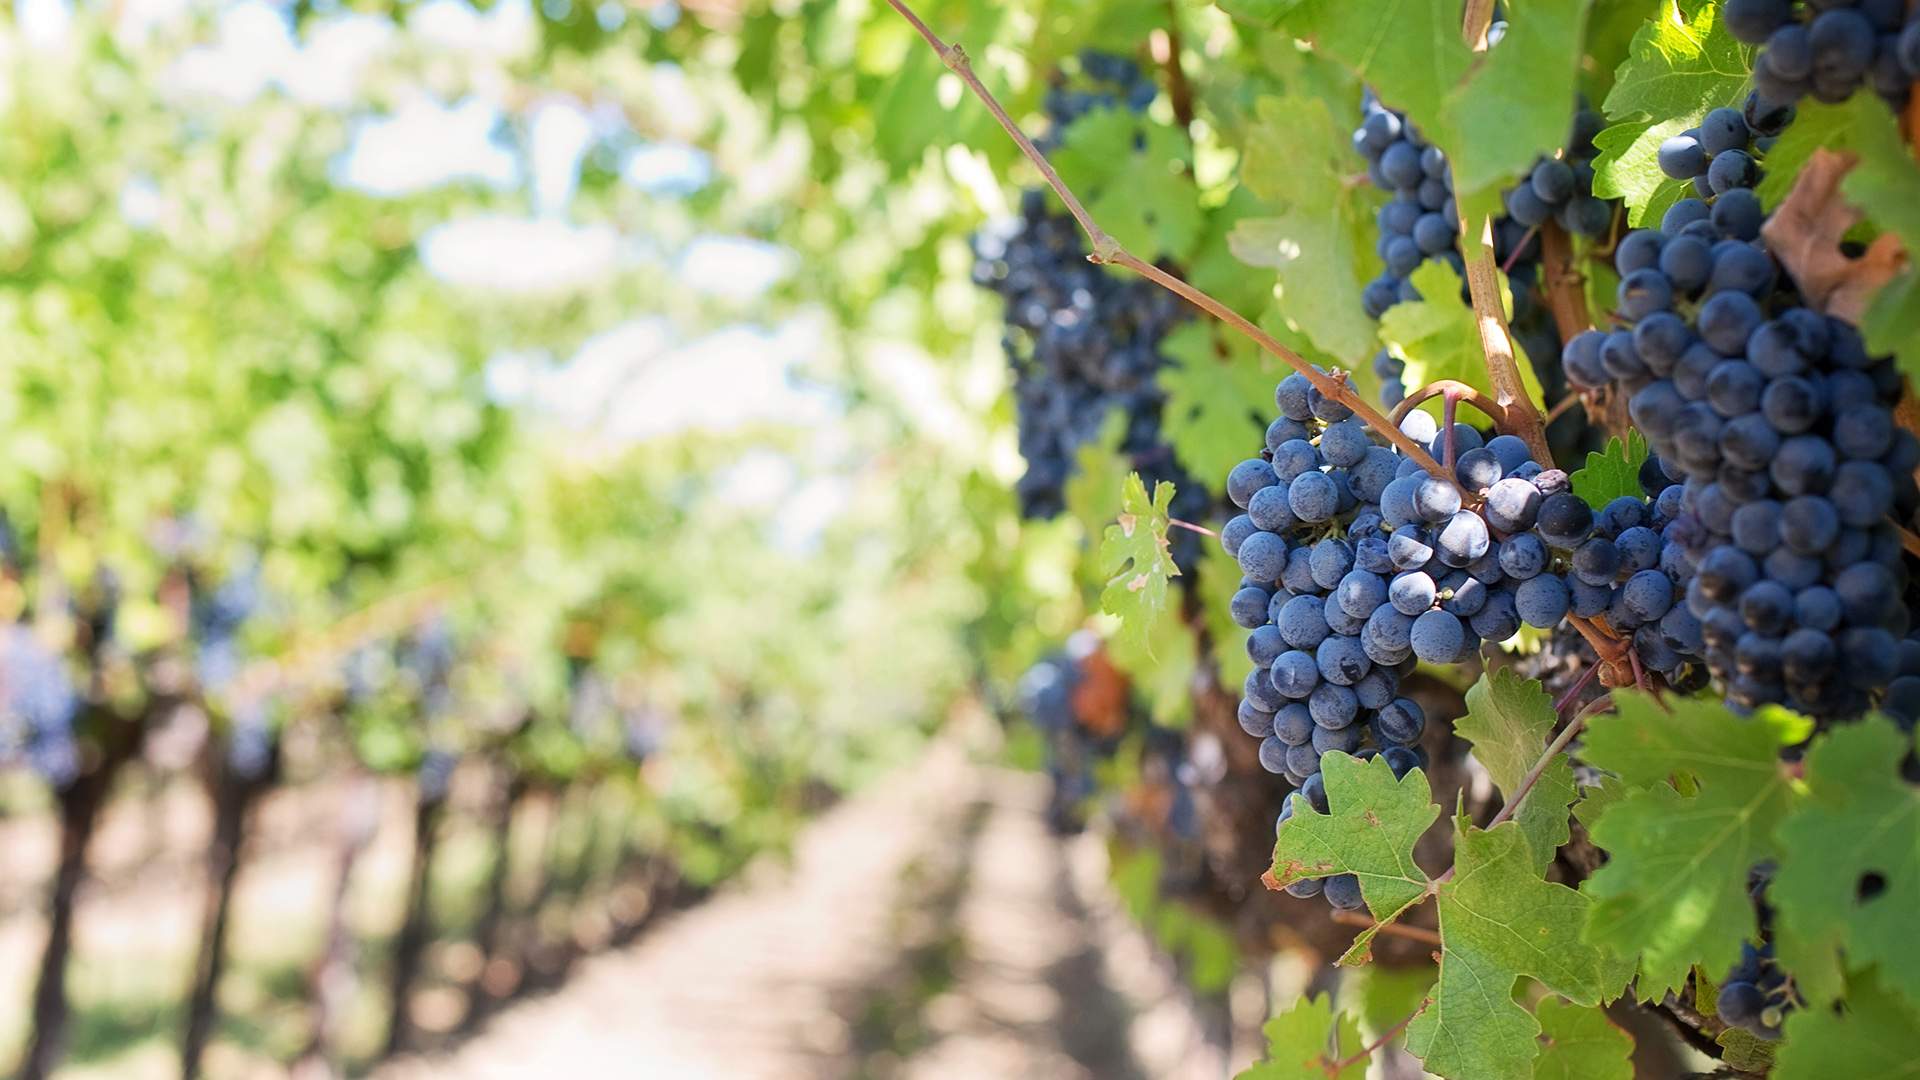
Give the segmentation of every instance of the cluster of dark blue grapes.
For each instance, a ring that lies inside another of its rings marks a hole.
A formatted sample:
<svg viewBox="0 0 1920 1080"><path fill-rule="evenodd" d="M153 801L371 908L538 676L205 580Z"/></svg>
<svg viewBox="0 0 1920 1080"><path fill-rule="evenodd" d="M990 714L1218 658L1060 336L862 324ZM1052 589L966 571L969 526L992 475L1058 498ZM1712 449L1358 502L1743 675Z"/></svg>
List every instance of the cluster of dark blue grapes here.
<svg viewBox="0 0 1920 1080"><path fill-rule="evenodd" d="M1395 304L1420 299L1408 277L1425 261L1438 258L1463 275L1465 266L1456 241L1459 223L1449 166L1443 150L1426 142L1404 115L1382 105L1369 91L1363 102L1361 123L1352 136L1354 148L1366 158L1370 182L1392 197L1377 213L1377 251L1385 263L1384 271L1363 289L1362 302L1368 317L1378 319ZM1539 245L1531 231L1553 219L1569 232L1594 238L1605 233L1612 220L1612 205L1592 196L1594 137L1605 123L1602 116L1581 105L1563 158L1542 158L1504 198L1509 213L1495 222L1495 258L1507 268L1515 302L1514 332L1530 342L1540 336L1532 330L1547 330L1547 314L1537 295ZM1384 348L1374 356L1373 368L1382 385L1382 400L1391 407L1404 397L1403 362Z"/></svg>
<svg viewBox="0 0 1920 1080"><path fill-rule="evenodd" d="M1726 0L1724 15L1730 34L1744 43L1764 46L1755 61L1753 79L1757 92L1770 102L1788 106L1809 95L1822 102L1836 104L1847 100L1861 85L1868 85L1897 110L1907 104L1913 80L1920 77L1920 19L1912 18L1906 0L1824 0L1800 5L1790 0Z"/></svg>
<svg viewBox="0 0 1920 1080"><path fill-rule="evenodd" d="M0 630L0 765L23 763L55 790L65 789L79 776L81 761L73 727L82 700L60 657L37 639L28 626L15 623Z"/></svg>
<svg viewBox="0 0 1920 1080"><path fill-rule="evenodd" d="M1075 833L1081 826L1082 804L1097 790L1093 768L1104 752L1099 742L1076 719L1072 697L1081 677L1079 663L1096 644L1089 634L1075 634L1066 645L1035 662L1022 676L1016 690L1021 712L1039 731L1044 741L1045 766L1051 786L1046 817L1050 828L1059 833Z"/></svg>
<svg viewBox="0 0 1920 1080"><path fill-rule="evenodd" d="M1697 126L1665 140L1658 151L1657 160L1660 170L1671 179L1691 181L1697 195L1705 200L1735 189L1751 189L1757 184L1761 174L1759 159L1795 116L1792 105L1770 109L1757 93L1750 93L1743 109L1723 107L1710 111Z"/></svg>
<svg viewBox="0 0 1920 1080"><path fill-rule="evenodd" d="M1526 625L1551 629L1570 615L1603 616L1632 639L1642 663L1674 680L1698 683L1699 625L1679 602L1692 571L1663 540L1679 509L1679 494L1660 476L1655 500L1621 497L1595 513L1558 469L1543 469L1520 438L1504 434L1487 440L1465 423L1443 433L1426 413L1409 413L1401 430L1453 465L1455 483L1426 473L1415 460L1379 444L1345 405L1321 395L1303 375L1282 380L1275 396L1281 415L1269 428L1263 453L1234 467L1227 480L1228 497L1245 512L1225 524L1220 538L1245 575L1231 602L1232 618L1250 632L1245 646L1256 667L1246 680L1238 718L1244 730L1261 739L1261 763L1297 785L1278 823L1292 816L1295 796L1326 813L1321 756L1333 751L1385 758L1398 776L1423 762L1424 715L1416 702L1398 695L1400 679L1419 661L1448 666L1466 661L1487 641L1505 641ZM1293 885L1295 896L1324 890L1337 908L1359 905L1357 882L1339 877ZM1478 510L1463 503L1462 491L1479 502Z"/></svg>
<svg viewBox="0 0 1920 1080"><path fill-rule="evenodd" d="M1616 250L1621 326L1580 335L1567 343L1562 360L1568 379L1583 387L1615 386L1628 395L1629 415L1674 478L1683 481L1682 513L1667 534L1695 568L1684 605L1699 621L1706 660L1732 703L1746 708L1780 702L1820 719L1856 715L1874 704L1897 676L1920 675L1920 655L1909 668L1901 640L1910 628L1900 541L1889 515L1906 518L1920 502L1911 472L1920 461L1920 443L1893 420L1902 380L1890 361L1869 355L1853 325L1808 309L1761 239L1762 211L1751 190L1730 187L1708 203L1686 198L1667 211L1660 228L1629 233ZM1920 704L1920 681L1888 702Z"/></svg>
<svg viewBox="0 0 1920 1080"><path fill-rule="evenodd" d="M1716 1001L1716 1010L1721 1021L1770 1041L1779 1039L1784 1016L1798 1004L1788 974L1775 960L1772 938L1773 912L1764 895L1773 875L1773 864L1766 863L1754 868L1749 877L1749 892L1756 908L1762 943L1742 942L1741 957L1722 978Z"/></svg>
<svg viewBox="0 0 1920 1080"><path fill-rule="evenodd" d="M1086 261L1088 250L1075 219L1050 207L1045 191L1034 189L1023 194L1020 218L984 229L974 237L973 281L1003 297L1006 329L1003 342L1014 376L1019 445L1028 469L1015 486L1025 517L1049 519L1065 508L1064 490L1078 448L1098 438L1109 414L1117 409L1128 419L1120 448L1150 487L1164 479L1176 485L1174 516L1190 520L1205 516L1210 500L1204 488L1179 468L1160 428L1165 396L1155 380L1163 361L1160 342L1191 314L1175 296L1144 280L1124 279ZM1083 73L1112 90L1071 90L1057 86L1047 97L1051 126L1043 145L1051 145L1074 119L1095 108L1123 106L1139 109L1152 100L1153 85L1130 60L1088 52L1080 58ZM1190 533L1174 539L1174 556L1183 569L1190 569L1199 547Z"/></svg>

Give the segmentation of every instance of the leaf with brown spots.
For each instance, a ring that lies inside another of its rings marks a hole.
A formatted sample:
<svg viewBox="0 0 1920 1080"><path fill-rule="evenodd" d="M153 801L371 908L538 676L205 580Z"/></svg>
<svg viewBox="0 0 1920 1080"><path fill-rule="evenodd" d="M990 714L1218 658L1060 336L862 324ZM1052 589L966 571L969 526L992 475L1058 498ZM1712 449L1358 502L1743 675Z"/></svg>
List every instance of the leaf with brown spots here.
<svg viewBox="0 0 1920 1080"><path fill-rule="evenodd" d="M1098 553L1107 584L1101 595L1102 611L1120 616L1122 623L1116 639L1136 649L1149 650L1147 638L1151 628L1168 603L1168 581L1179 574L1171 556L1167 536L1169 509L1175 486L1163 481L1157 484L1150 500L1138 473L1130 473L1124 483L1117 523L1107 527Z"/></svg>

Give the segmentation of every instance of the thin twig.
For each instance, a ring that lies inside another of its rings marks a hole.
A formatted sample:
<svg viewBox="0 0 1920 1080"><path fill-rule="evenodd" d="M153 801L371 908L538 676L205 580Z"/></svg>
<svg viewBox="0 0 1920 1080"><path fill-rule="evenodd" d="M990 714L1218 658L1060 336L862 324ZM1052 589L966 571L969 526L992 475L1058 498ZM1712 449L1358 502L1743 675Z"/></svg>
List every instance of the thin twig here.
<svg viewBox="0 0 1920 1080"><path fill-rule="evenodd" d="M1561 697L1553 706L1556 716L1562 714L1566 709L1591 682L1600 670L1600 665L1596 663L1587 667L1580 677Z"/></svg>
<svg viewBox="0 0 1920 1080"><path fill-rule="evenodd" d="M1534 238L1540 231L1540 225L1529 228L1512 250L1507 258L1500 266L1501 272L1510 274L1512 267L1517 263L1524 252L1528 241Z"/></svg>
<svg viewBox="0 0 1920 1080"><path fill-rule="evenodd" d="M1584 401L1585 396L1582 392L1576 391L1567 394L1549 410L1545 417L1545 423L1550 425L1575 405Z"/></svg>
<svg viewBox="0 0 1920 1080"><path fill-rule="evenodd" d="M1121 266L1137 273L1240 332L1306 378L1321 394L1345 406L1428 472L1458 486L1451 475L1416 441L1398 429L1351 387L1342 374L1339 378L1321 371L1241 315L1184 280L1132 255L1101 229L1035 145L1019 129L973 71L964 48L943 42L902 0L889 0L889 4L906 19L941 59L983 103L1065 205L1086 234L1092 246L1091 263Z"/></svg>
<svg viewBox="0 0 1920 1080"><path fill-rule="evenodd" d="M1439 934L1426 928L1407 926L1395 922L1379 923L1363 913L1334 909L1329 916L1334 923L1362 928L1373 928L1379 933L1440 947L1443 941Z"/></svg>
<svg viewBox="0 0 1920 1080"><path fill-rule="evenodd" d="M1504 805L1487 826L1489 830L1512 818L1517 812L1528 793L1532 790L1552 762L1584 728L1585 710L1567 724L1548 746L1542 755L1529 770Z"/></svg>
<svg viewBox="0 0 1920 1080"><path fill-rule="evenodd" d="M1488 46L1487 35L1492 22L1495 4L1493 0L1468 0L1463 13L1463 36L1470 48L1477 52L1484 51Z"/></svg>
<svg viewBox="0 0 1920 1080"><path fill-rule="evenodd" d="M1914 556L1920 556L1920 536L1917 536L1910 530L1896 522L1895 527L1900 538L1903 549Z"/></svg>
<svg viewBox="0 0 1920 1080"><path fill-rule="evenodd" d="M1218 534L1214 530L1176 518L1168 517L1168 525L1184 529L1209 537L1217 538Z"/></svg>
<svg viewBox="0 0 1920 1080"><path fill-rule="evenodd" d="M1425 1009L1427 1002L1423 1001L1420 1007L1387 1030L1355 1054L1336 1061L1323 1061L1329 1076L1336 1076L1346 1069L1369 1060L1373 1054L1388 1044L1404 1030Z"/></svg>
<svg viewBox="0 0 1920 1080"><path fill-rule="evenodd" d="M1450 475L1455 474L1457 462L1457 439L1456 435L1457 409L1461 397L1456 393L1450 391L1443 393L1443 463Z"/></svg>

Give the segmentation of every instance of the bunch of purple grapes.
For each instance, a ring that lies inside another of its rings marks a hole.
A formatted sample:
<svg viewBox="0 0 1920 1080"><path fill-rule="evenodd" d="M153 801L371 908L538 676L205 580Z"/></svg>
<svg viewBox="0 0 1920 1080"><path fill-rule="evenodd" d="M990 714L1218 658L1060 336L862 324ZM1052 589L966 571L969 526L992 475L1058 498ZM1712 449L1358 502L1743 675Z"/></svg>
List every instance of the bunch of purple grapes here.
<svg viewBox="0 0 1920 1080"><path fill-rule="evenodd" d="M1790 0L1727 0L1723 12L1729 32L1742 43L1763 46L1754 63L1753 79L1757 92L1771 104L1790 105L1809 95L1822 102L1837 105L1866 84L1897 110L1907 103L1913 81L1920 76L1920 21L1911 14L1906 0L1825 0L1799 5Z"/></svg>
<svg viewBox="0 0 1920 1080"><path fill-rule="evenodd" d="M1261 763L1295 784L1276 827L1285 825L1302 797L1318 813L1328 809L1320 762L1326 753L1380 755L1399 776L1427 761L1419 743L1427 722L1418 704L1399 694L1400 680L1419 662L1451 666L1473 659L1483 643L1508 640L1525 625L1551 629L1570 616L1602 616L1628 634L1640 663L1675 682L1699 684L1700 625L1681 603L1692 570L1664 538L1679 509L1678 491L1658 476L1654 498L1617 497L1596 513L1561 470L1543 468L1517 436L1486 438L1465 423L1443 433L1426 413L1409 413L1401 430L1453 467L1451 478L1427 474L1416 460L1383 446L1347 406L1320 393L1304 375L1292 374L1275 391L1279 410L1260 456L1241 462L1228 475L1227 496L1245 512L1225 524L1220 538L1244 574L1230 607L1255 667L1245 681L1238 721L1261 742ZM1336 908L1361 904L1357 880L1335 877L1291 885L1295 896L1324 890Z"/></svg>
<svg viewBox="0 0 1920 1080"><path fill-rule="evenodd" d="M1721 189L1712 202L1685 198L1667 211L1659 228L1630 233L1617 248L1619 326L1576 336L1562 354L1567 377L1584 388L1612 386L1627 394L1629 415L1682 488L1680 517L1669 533L1695 568L1684 606L1699 620L1707 661L1731 702L1744 708L1779 702L1821 719L1856 715L1879 702L1895 678L1920 676L1920 657L1901 644L1910 627L1900 537L1889 516L1906 519L1920 503L1912 472L1920 460L1920 443L1893 420L1902 380L1890 360L1870 355L1853 325L1810 309L1760 237L1764 214L1754 192L1738 186Z"/></svg>

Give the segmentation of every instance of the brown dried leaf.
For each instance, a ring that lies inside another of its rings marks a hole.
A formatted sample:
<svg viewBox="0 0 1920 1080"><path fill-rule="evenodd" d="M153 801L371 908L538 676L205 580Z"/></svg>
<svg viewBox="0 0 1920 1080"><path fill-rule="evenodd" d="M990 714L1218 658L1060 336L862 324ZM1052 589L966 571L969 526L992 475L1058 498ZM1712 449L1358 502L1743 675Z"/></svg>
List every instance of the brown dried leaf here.
<svg viewBox="0 0 1920 1080"><path fill-rule="evenodd" d="M1873 295L1905 266L1906 253L1898 238L1889 232L1876 238L1859 258L1848 257L1839 246L1846 232L1861 220L1861 213L1843 200L1838 186L1858 160L1854 154L1817 148L1802 170L1787 198L1783 200L1761 231L1768 245L1813 307L1857 325Z"/></svg>

